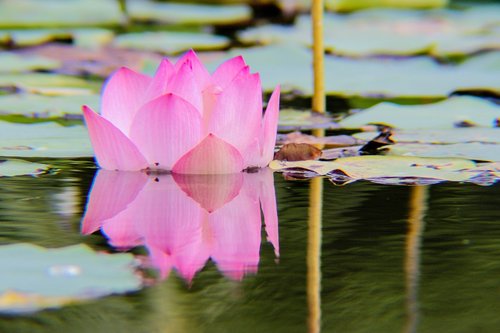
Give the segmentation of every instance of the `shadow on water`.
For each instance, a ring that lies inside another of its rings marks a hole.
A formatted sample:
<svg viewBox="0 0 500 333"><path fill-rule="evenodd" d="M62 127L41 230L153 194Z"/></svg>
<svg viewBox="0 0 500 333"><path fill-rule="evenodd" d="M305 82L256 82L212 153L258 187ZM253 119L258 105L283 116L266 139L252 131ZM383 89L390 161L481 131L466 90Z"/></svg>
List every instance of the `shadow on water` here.
<svg viewBox="0 0 500 333"><path fill-rule="evenodd" d="M286 181L278 174L273 175L279 220L279 232L260 222L261 206L266 218L265 193L272 192L272 182L259 180L259 187L246 180L216 181L216 191L207 180L194 182L162 175L157 183L151 176L119 189L123 181L99 175L87 200L94 171L63 164L61 173L37 178L27 177L0 178L0 243L29 242L50 247L57 247L83 242L98 250L115 251L127 249L149 260L160 272L155 284L130 295L118 295L25 316L0 316L0 332L340 332L495 332L500 325L498 310L500 306L500 236L498 202L500 187L445 183L423 187L387 186L363 182L338 187L323 179L308 181ZM194 216L204 215L205 234L193 233ZM219 214L227 229L206 218L207 214L225 210L231 213ZM101 182L102 196L119 201L115 206L108 201L94 200ZM134 227L120 225L112 219L120 214L127 221L134 220ZM160 186L174 189L168 197L154 195ZM206 251L206 241L219 244L219 252ZM196 205L188 209L186 204L185 198L193 199ZM257 224L240 223L245 218L255 220L257 211ZM144 212L147 200L158 200ZM86 233L94 232L90 237L80 234L80 227ZM88 210L80 226L88 200ZM171 219L172 224L160 223Z"/></svg>

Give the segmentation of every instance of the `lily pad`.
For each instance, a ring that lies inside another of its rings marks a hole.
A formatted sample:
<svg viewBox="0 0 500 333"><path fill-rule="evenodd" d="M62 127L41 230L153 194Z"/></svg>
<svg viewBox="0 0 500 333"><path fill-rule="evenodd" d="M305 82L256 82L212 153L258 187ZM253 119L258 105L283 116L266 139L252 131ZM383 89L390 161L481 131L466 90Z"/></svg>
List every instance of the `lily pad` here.
<svg viewBox="0 0 500 333"><path fill-rule="evenodd" d="M430 157L437 157L452 158L450 157L463 158L481 161L500 161L500 144L492 144L476 142L472 142L468 143L442 144L398 144L387 147L387 155L407 156Z"/></svg>
<svg viewBox="0 0 500 333"><path fill-rule="evenodd" d="M88 47L97 47L108 43L112 41L114 34L111 30L99 28L62 29L47 29L37 29L9 30L0 30L0 44L14 45L18 47L22 47L33 46L55 41L71 39L73 45Z"/></svg>
<svg viewBox="0 0 500 333"><path fill-rule="evenodd" d="M305 130L321 128L328 129L338 128L340 126L335 122L334 122L331 116L314 112L308 111L304 111L293 109L281 109L279 115L278 129L281 131Z"/></svg>
<svg viewBox="0 0 500 333"><path fill-rule="evenodd" d="M10 177L22 175L30 175L32 176L40 174L46 171L50 167L46 164L34 163L30 162L21 160L13 159L9 159L7 160L0 160L0 177Z"/></svg>
<svg viewBox="0 0 500 333"><path fill-rule="evenodd" d="M408 8L438 8L446 6L448 4L448 0L326 0L325 4L327 8L336 11L350 11L373 7L385 7Z"/></svg>
<svg viewBox="0 0 500 333"><path fill-rule="evenodd" d="M9 313L20 313L31 312L50 307L59 307L66 304L100 297L111 294L128 292L138 290L141 286L139 278L133 272L133 256L129 254L98 254L85 245L78 245L55 249L47 249L29 244L16 244L0 246L0 264L3 272L0 278L0 312Z"/></svg>
<svg viewBox="0 0 500 333"><path fill-rule="evenodd" d="M223 25L239 23L250 20L252 15L251 10L247 5L228 5L224 6L212 5L188 4L176 3L160 3L146 0L144 1L132 1L127 4L127 9L129 14L132 19L142 21L152 21L161 23L176 24L205 25Z"/></svg>
<svg viewBox="0 0 500 333"><path fill-rule="evenodd" d="M38 70L52 70L58 68L60 65L60 63L51 59L45 57L37 56L29 55L31 56L22 55L10 52L0 52L0 73L11 73L27 71Z"/></svg>
<svg viewBox="0 0 500 333"><path fill-rule="evenodd" d="M338 55L358 57L363 57L373 55L413 55L427 53L437 57L458 56L475 53L482 50L500 49L499 32L491 27L500 24L500 15L492 16L485 13L479 16L477 12L467 10L463 11L449 10L436 11L382 10L369 10L347 15L329 13L324 16L324 43L327 50ZM294 26L272 25L266 25L248 29L239 33L238 37L242 42L265 44L280 42L288 42L305 46L311 46L312 40L312 27L311 16L303 15L298 17ZM500 12L500 5L495 9Z"/></svg>
<svg viewBox="0 0 500 333"><path fill-rule="evenodd" d="M438 158L427 158L396 156L358 156L342 158L334 161L300 161L296 162L280 161L275 160L270 163L269 167L274 170L287 171L285 170L304 169L314 172L319 175L325 175L335 173L344 175L352 180L384 178L400 178L404 177L419 178L427 178L451 181L466 181L477 174L469 172L467 173L463 171L473 168L477 165L470 160L462 159Z"/></svg>
<svg viewBox="0 0 500 333"><path fill-rule="evenodd" d="M441 65L429 58L419 57L404 59L352 59L327 56L325 60L325 70L326 76L325 87L327 94L344 97L354 97L359 96L377 98L397 97L404 98L443 98L458 90L482 90L500 93L500 76L492 70L477 65L473 68L462 67L462 65L452 66ZM261 75L263 87L267 91L272 91L276 85L281 84L282 91L289 92L297 91L306 96L310 96L312 92L311 52L306 48L291 44L274 44L269 46L240 49L232 49L226 56L243 55L247 63L253 68L258 68ZM213 69L220 63L220 59L215 59L207 64Z"/></svg>
<svg viewBox="0 0 500 333"><path fill-rule="evenodd" d="M88 94L97 91L100 85L90 83L84 79L72 76L47 73L27 73L25 74L10 74L0 75L0 88L14 88L31 92L53 95L65 94Z"/></svg>
<svg viewBox="0 0 500 333"><path fill-rule="evenodd" d="M438 144L469 143L475 142L477 143L500 144L500 129L496 128L481 128L473 127L471 128L462 128L433 130L426 129L414 130L396 130L392 131L391 139L398 143L415 143ZM355 138L363 140L369 140L374 137L374 133L366 132L361 132L354 135Z"/></svg>
<svg viewBox="0 0 500 333"><path fill-rule="evenodd" d="M0 27L4 28L23 27L49 27L72 26L114 25L119 24L122 18L117 1L109 0L73 0L69 1L59 0L46 0L42 1L34 0L2 0L0 15Z"/></svg>
<svg viewBox="0 0 500 333"><path fill-rule="evenodd" d="M500 106L490 102L481 98L466 96L458 96L439 102L430 104L418 105L401 105L385 102L376 105L368 109L347 117L338 123L343 127L348 128L358 128L368 124L381 124L400 129L448 129L456 127L457 123L464 122L478 126L491 127L496 123L496 119L500 117Z"/></svg>
<svg viewBox="0 0 500 333"><path fill-rule="evenodd" d="M84 95L73 95L51 96L22 93L18 94L0 95L0 115L21 115L34 118L58 118L70 115L82 116L81 105L88 105L94 108L98 108L100 101L100 96L96 94Z"/></svg>
<svg viewBox="0 0 500 333"><path fill-rule="evenodd" d="M194 48L198 50L215 50L225 48L230 44L230 40L226 37L205 33L171 32L161 31L163 32L147 32L123 34L117 37L113 43L115 46L127 48L144 50L161 52L169 54L174 54Z"/></svg>
<svg viewBox="0 0 500 333"><path fill-rule="evenodd" d="M0 156L15 157L39 157L60 158L93 157L93 152L86 128L80 125L65 127L53 122L32 124L19 124L0 121Z"/></svg>

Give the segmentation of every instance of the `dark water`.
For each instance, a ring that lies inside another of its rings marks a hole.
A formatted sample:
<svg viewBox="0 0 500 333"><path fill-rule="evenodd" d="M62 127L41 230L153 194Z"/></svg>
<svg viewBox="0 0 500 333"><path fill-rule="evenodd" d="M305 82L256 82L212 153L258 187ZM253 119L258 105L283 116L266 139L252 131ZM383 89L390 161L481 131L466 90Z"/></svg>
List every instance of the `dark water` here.
<svg viewBox="0 0 500 333"><path fill-rule="evenodd" d="M0 316L0 332L287 332L411 332L498 332L500 327L500 215L498 208L500 187L445 183L424 187L387 186L361 182L338 187L326 180L306 181L285 181L280 174L274 174L274 181L279 219L279 259L267 237L268 227L261 229L260 257L257 272L251 266L243 276L232 275L222 268L222 258L217 262L210 260L188 283L175 268L165 280L126 296L111 296L54 310L47 310L26 316ZM80 224L95 171L90 162L51 161L62 170L56 174L37 177L0 178L0 244L28 242L48 247L59 247L83 242L97 250L114 251L99 231L87 237L80 233ZM315 214L308 210L310 195L323 198L321 226L309 217ZM135 247L131 252L144 256L148 254L147 247ZM248 197L255 199L250 189ZM309 193L312 185L316 192Z"/></svg>

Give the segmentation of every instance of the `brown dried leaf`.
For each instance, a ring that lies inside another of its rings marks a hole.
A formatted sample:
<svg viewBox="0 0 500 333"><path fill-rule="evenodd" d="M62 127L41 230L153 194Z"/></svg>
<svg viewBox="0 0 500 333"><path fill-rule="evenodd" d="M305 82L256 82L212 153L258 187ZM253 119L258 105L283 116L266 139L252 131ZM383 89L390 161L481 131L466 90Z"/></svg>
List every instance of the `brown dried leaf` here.
<svg viewBox="0 0 500 333"><path fill-rule="evenodd" d="M291 144L286 144L276 153L274 159L282 161L295 161L314 160L318 159L321 155L322 151L312 145L304 143L289 143Z"/></svg>

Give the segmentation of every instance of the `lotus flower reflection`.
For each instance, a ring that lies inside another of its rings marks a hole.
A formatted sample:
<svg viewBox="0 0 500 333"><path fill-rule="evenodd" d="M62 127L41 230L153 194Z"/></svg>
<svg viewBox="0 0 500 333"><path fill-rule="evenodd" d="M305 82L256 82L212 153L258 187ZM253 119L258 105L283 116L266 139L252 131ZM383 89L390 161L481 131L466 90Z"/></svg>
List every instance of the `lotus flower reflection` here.
<svg viewBox="0 0 500 333"><path fill-rule="evenodd" d="M174 66L166 58L161 62L154 76L150 77L125 68L119 69L107 82L102 94L101 115L94 112L86 105L82 108L98 164L108 170L125 170L159 169L188 174L218 174L239 172L250 167L265 167L273 158L279 108L279 86L273 92L264 115L262 111L262 93L259 75L251 73L242 57L235 57L221 64L212 75L207 71L194 52L190 50Z"/></svg>
<svg viewBox="0 0 500 333"><path fill-rule="evenodd" d="M143 244L148 250L152 265L158 269L164 279L173 268L186 280L191 281L197 271L201 270L210 257L224 274L233 279L240 279L247 273L257 271L261 241L261 208L264 216L266 232L269 240L278 254L278 224L272 172L268 168L256 173L240 173L228 175L158 175L150 176L142 172L120 172L100 170L94 182L82 224L82 233L89 234L100 228L111 245L120 249L128 249Z"/></svg>

